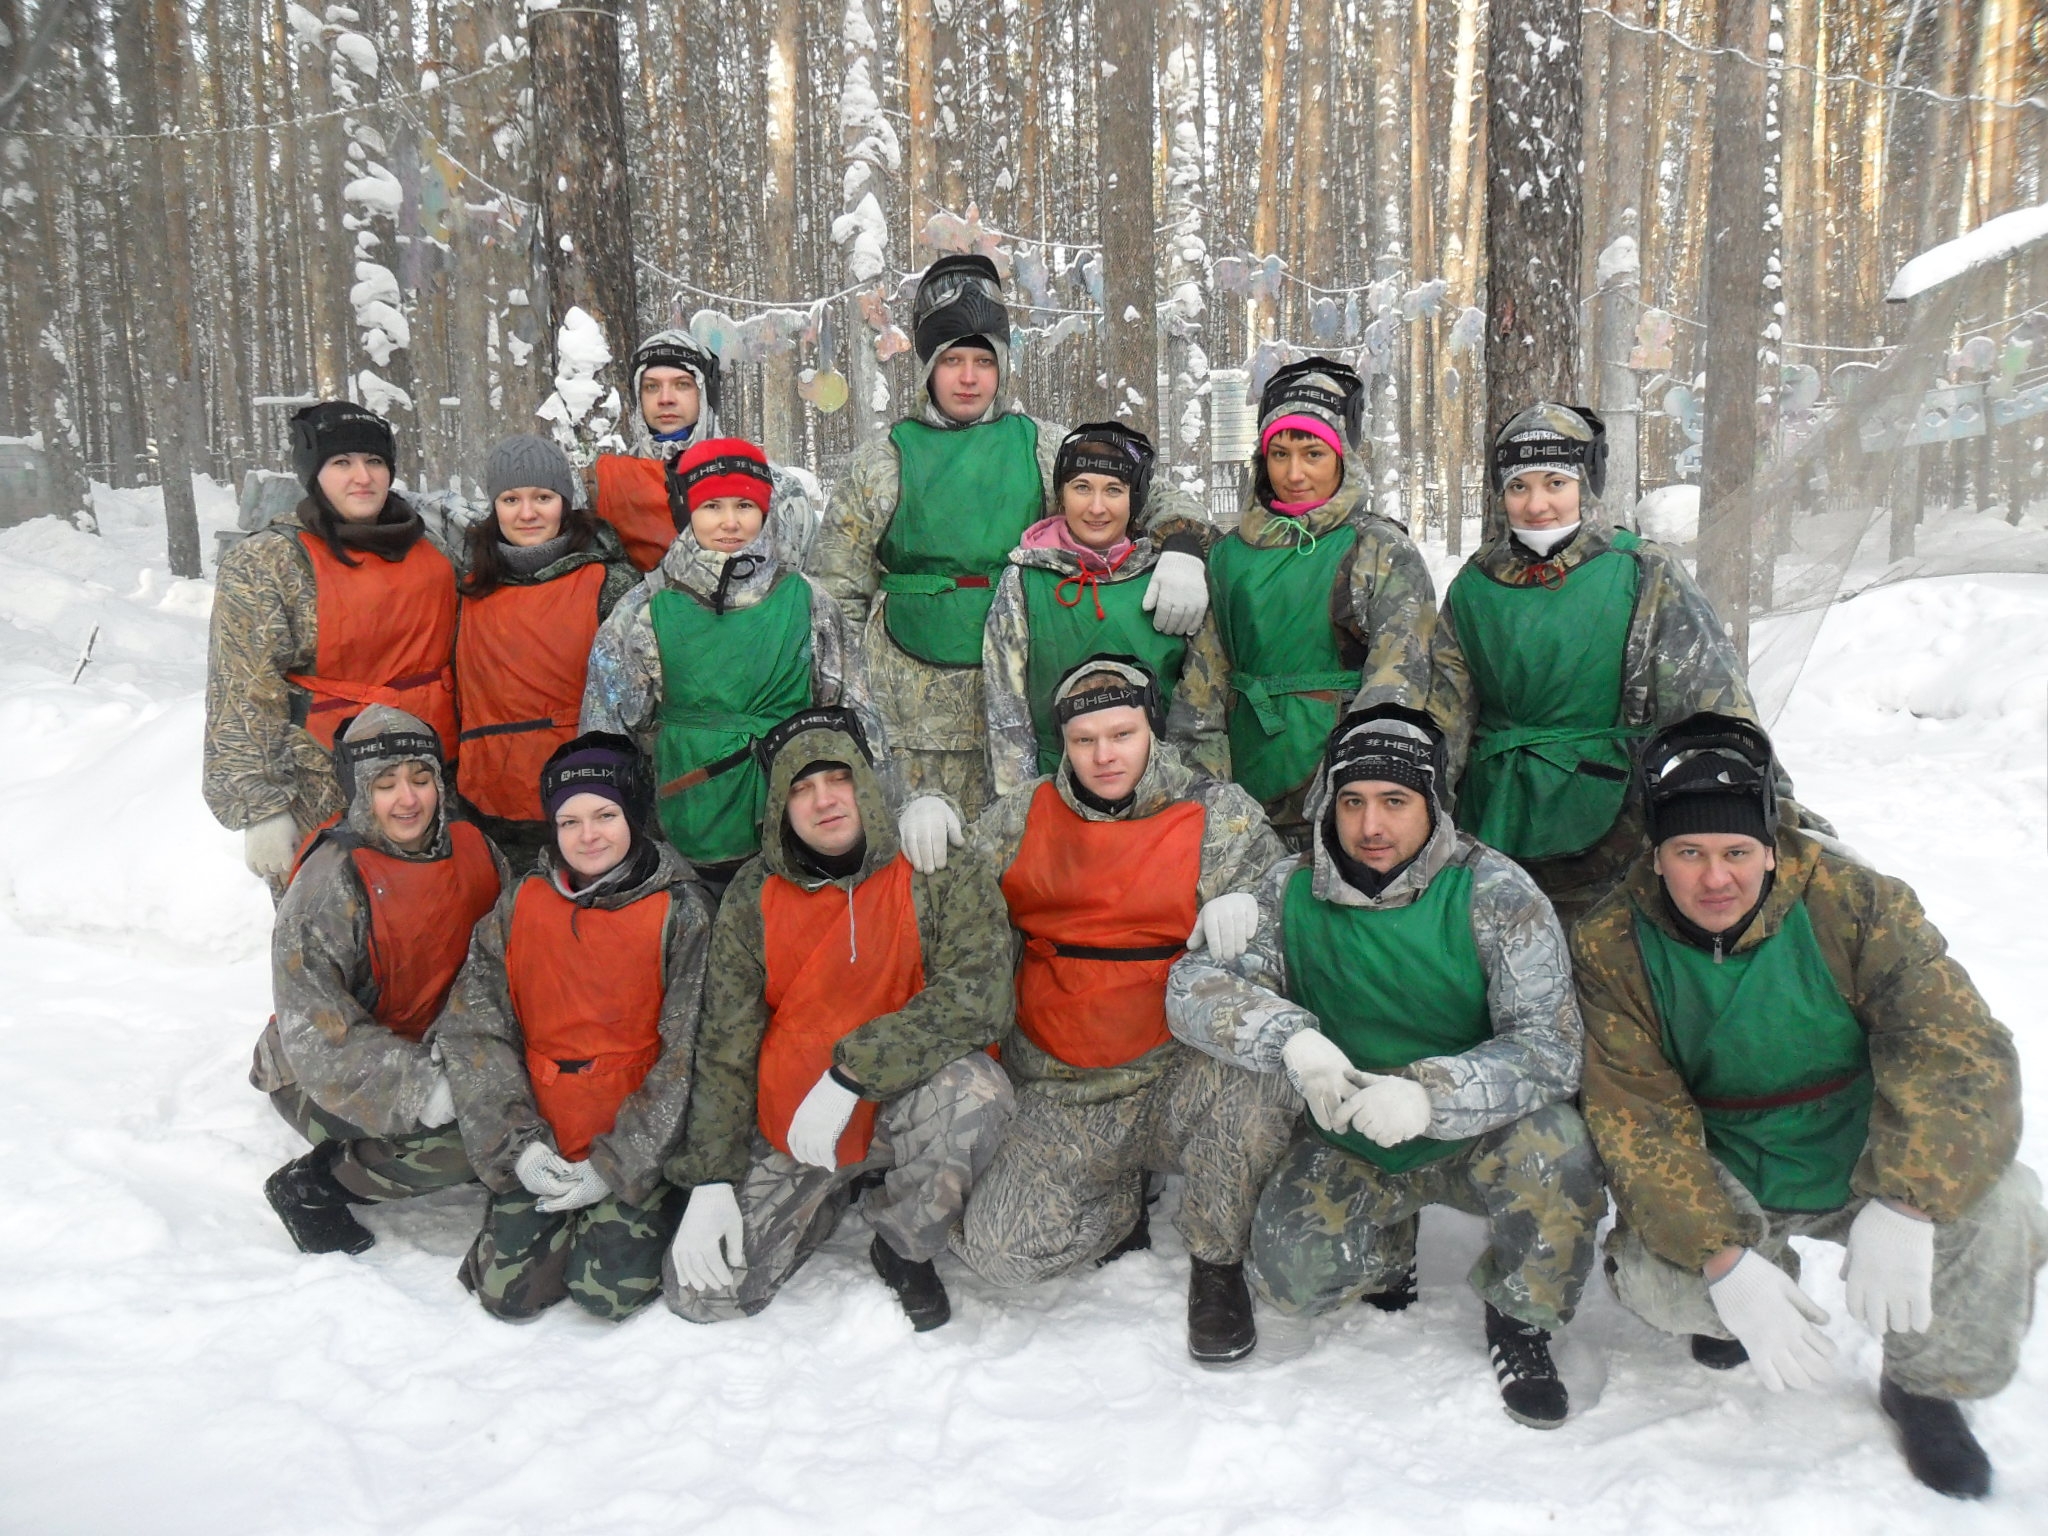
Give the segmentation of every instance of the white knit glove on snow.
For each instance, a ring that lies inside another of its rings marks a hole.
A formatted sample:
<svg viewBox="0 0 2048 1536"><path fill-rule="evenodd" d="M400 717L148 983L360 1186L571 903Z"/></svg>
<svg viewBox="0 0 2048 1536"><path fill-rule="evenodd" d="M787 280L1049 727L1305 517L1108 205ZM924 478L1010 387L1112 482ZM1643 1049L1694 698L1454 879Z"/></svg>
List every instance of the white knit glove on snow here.
<svg viewBox="0 0 2048 1536"><path fill-rule="evenodd" d="M1192 636L1199 630L1209 604L1205 565L1199 558L1181 551L1166 551L1159 556L1142 602L1143 610L1152 614L1155 631L1166 635Z"/></svg>
<svg viewBox="0 0 2048 1536"><path fill-rule="evenodd" d="M254 874L267 880L280 879L289 873L299 840L295 819L289 812L283 812L250 825L244 831L244 857L247 868Z"/></svg>
<svg viewBox="0 0 2048 1536"><path fill-rule="evenodd" d="M836 1081L829 1072L822 1074L796 1109L788 1133L789 1153L796 1161L828 1170L838 1167L837 1144L859 1101L859 1096Z"/></svg>
<svg viewBox="0 0 2048 1536"><path fill-rule="evenodd" d="M563 1193L539 1200L535 1209L550 1214L571 1211L594 1204L612 1194L608 1184L588 1160L566 1164L571 1172L570 1186Z"/></svg>
<svg viewBox="0 0 2048 1536"><path fill-rule="evenodd" d="M1846 1280L1846 1303L1849 1314L1881 1337L1886 1331L1927 1332L1932 1322L1931 1290L1935 1225L1931 1220L1908 1215L1877 1199L1871 1199L1852 1222L1841 1274Z"/></svg>
<svg viewBox="0 0 2048 1536"><path fill-rule="evenodd" d="M1335 1132L1341 1129L1338 1113L1341 1103L1356 1090L1364 1075L1355 1070L1341 1048L1316 1029L1302 1029L1290 1037L1282 1048L1282 1060L1290 1081L1303 1098L1312 1117L1323 1130Z"/></svg>
<svg viewBox="0 0 2048 1536"><path fill-rule="evenodd" d="M1360 1073L1356 1075L1362 1086L1337 1110L1339 1119L1348 1123L1351 1130L1380 1145L1391 1147L1425 1134L1434 1112L1426 1088L1406 1077Z"/></svg>
<svg viewBox="0 0 2048 1536"><path fill-rule="evenodd" d="M903 852L916 871L927 875L946 866L949 847L964 846L964 831L959 816L945 800L937 796L921 796L909 802L899 816L898 833Z"/></svg>
<svg viewBox="0 0 2048 1536"><path fill-rule="evenodd" d="M543 1142L535 1141L523 1148L515 1162L514 1172L522 1186L530 1193L544 1199L565 1194L575 1183L574 1166Z"/></svg>
<svg viewBox="0 0 2048 1536"><path fill-rule="evenodd" d="M457 1118L451 1088L444 1074L437 1073L433 1086L420 1112L419 1123L425 1128L437 1128L451 1123Z"/></svg>
<svg viewBox="0 0 2048 1536"><path fill-rule="evenodd" d="M1233 892L1215 897L1203 905L1187 941L1189 949L1206 947L1213 959L1223 963L1237 958L1245 952L1257 930L1259 911L1256 898L1249 893Z"/></svg>
<svg viewBox="0 0 2048 1536"><path fill-rule="evenodd" d="M1746 1249L1731 1270L1708 1286L1708 1295L1721 1321L1746 1349L1764 1385L1771 1390L1801 1389L1820 1384L1829 1373L1836 1346L1816 1326L1828 1322L1828 1313L1813 1302L1787 1274L1752 1250Z"/></svg>
<svg viewBox="0 0 2048 1536"><path fill-rule="evenodd" d="M695 1186L670 1248L673 1271L684 1287L699 1291L724 1290L733 1284L733 1269L744 1267L743 1222L732 1184L720 1182Z"/></svg>

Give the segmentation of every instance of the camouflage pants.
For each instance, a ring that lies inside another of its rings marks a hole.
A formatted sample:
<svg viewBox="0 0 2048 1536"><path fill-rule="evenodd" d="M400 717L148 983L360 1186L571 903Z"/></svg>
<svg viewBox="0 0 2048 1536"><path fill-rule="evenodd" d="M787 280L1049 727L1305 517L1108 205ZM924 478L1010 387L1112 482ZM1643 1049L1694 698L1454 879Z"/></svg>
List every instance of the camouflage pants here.
<svg viewBox="0 0 2048 1536"><path fill-rule="evenodd" d="M1283 1312L1315 1314L1338 1308L1391 1283L1408 1261L1401 1239L1410 1218L1425 1205L1442 1204L1488 1219L1489 1243L1467 1277L1472 1289L1498 1310L1533 1326L1554 1330L1572 1318L1593 1262L1595 1230L1607 1206L1602 1168L1582 1121L1570 1104L1553 1104L1478 1138L1455 1155L1396 1174L1324 1141L1305 1122L1258 1204L1252 1232L1251 1277L1260 1294Z"/></svg>
<svg viewBox="0 0 2048 1536"><path fill-rule="evenodd" d="M1932 1326L1924 1333L1887 1332L1883 1342L1883 1375L1908 1392L1944 1399L1982 1398L1998 1392L2011 1380L2032 1314L2035 1273L2048 1257L2048 1211L2042 1210L2040 1181L2029 1167L2015 1163L1964 1217L1935 1225ZM1606 1271L1618 1300L1652 1326L1668 1333L1730 1338L1713 1305L1702 1273L1656 1256L1633 1231L1618 1222L1606 1244ZM1762 1219L1766 1233L1754 1248L1796 1280L1801 1258L1788 1242L1794 1235L1843 1244L1864 1199L1826 1213L1765 1212L1735 1177L1717 1163L1721 1184L1739 1212Z"/></svg>
<svg viewBox="0 0 2048 1536"><path fill-rule="evenodd" d="M903 776L906 798L929 794L949 795L959 807L964 822L971 823L994 798L993 781L986 751L897 750L892 752Z"/></svg>
<svg viewBox="0 0 2048 1536"><path fill-rule="evenodd" d="M1300 1102L1282 1074L1254 1073L1182 1047L1162 1074L1134 1092L1100 1103L1076 1103L1054 1097L1043 1083L1023 1087L1008 1138L974 1191L952 1247L979 1274L997 1285L1020 1286L1051 1278L1097 1260L1130 1231L1142 1209L1144 1173L1181 1173L1185 1185L1176 1225L1192 1254L1214 1264L1242 1261L1257 1193L1285 1148Z"/></svg>
<svg viewBox="0 0 2048 1536"><path fill-rule="evenodd" d="M624 1319L659 1296L663 1260L686 1204L685 1193L662 1183L649 1204L634 1204L612 1196L572 1212L542 1213L535 1197L523 1189L491 1197L482 1226L457 1275L490 1314L506 1321L528 1321L567 1297L593 1316L610 1322Z"/></svg>
<svg viewBox="0 0 2048 1536"><path fill-rule="evenodd" d="M861 1198L862 1212L877 1234L904 1258L925 1262L943 1250L973 1187L1000 1145L1016 1101L1006 1074L990 1057L978 1052L951 1062L918 1087L888 1102L879 1112L866 1160L831 1170L800 1163L756 1136L751 1166L737 1195L743 1221L745 1264L731 1289L712 1292L683 1287L670 1260L663 1260L663 1280L670 1308L693 1322L708 1323L759 1313L830 1234L853 1198L856 1181L871 1183ZM879 1173L879 1185L863 1178Z"/></svg>
<svg viewBox="0 0 2048 1536"><path fill-rule="evenodd" d="M391 1138L374 1138L317 1106L295 1083L275 1090L268 1096L284 1120L315 1146L334 1140L344 1144L333 1170L336 1180L361 1201L374 1203L407 1198L472 1182L475 1178L455 1124Z"/></svg>

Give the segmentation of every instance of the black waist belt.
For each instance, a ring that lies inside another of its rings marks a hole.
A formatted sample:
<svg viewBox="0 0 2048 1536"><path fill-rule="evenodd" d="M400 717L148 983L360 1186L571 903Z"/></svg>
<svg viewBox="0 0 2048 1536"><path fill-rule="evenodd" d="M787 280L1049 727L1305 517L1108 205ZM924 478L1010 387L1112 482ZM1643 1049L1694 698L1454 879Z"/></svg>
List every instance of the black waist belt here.
<svg viewBox="0 0 2048 1536"><path fill-rule="evenodd" d="M670 797L694 788L743 764L754 755L754 747L751 743L712 763L689 771L661 785L658 791L659 797Z"/></svg>
<svg viewBox="0 0 2048 1536"><path fill-rule="evenodd" d="M1072 945L1053 942L1049 944L1053 953L1061 957L1114 962L1140 962L1175 958L1185 951L1185 944L1170 944L1130 948L1106 948Z"/></svg>
<svg viewBox="0 0 2048 1536"><path fill-rule="evenodd" d="M554 728L556 723L551 716L535 719L473 728L459 732L458 740L465 741L491 736Z"/></svg>

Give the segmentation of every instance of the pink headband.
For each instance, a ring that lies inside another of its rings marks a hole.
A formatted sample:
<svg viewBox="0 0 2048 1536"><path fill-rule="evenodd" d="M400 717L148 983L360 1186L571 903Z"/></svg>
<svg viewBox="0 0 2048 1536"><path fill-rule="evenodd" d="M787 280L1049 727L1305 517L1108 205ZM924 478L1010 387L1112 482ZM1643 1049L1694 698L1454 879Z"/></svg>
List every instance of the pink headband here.
<svg viewBox="0 0 2048 1536"><path fill-rule="evenodd" d="M1260 451L1264 453L1275 435L1286 430L1310 434L1322 440L1341 458L1344 452L1342 443L1335 430L1321 419L1304 414L1290 414L1277 419L1261 432Z"/></svg>

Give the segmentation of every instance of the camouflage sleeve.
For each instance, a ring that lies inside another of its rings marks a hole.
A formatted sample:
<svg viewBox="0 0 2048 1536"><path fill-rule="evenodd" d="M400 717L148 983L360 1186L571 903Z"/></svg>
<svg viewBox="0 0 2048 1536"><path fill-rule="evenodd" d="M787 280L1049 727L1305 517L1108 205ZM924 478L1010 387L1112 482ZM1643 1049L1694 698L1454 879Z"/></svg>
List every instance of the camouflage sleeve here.
<svg viewBox="0 0 2048 1536"><path fill-rule="evenodd" d="M1188 646L1168 712L1165 736L1176 745L1182 757L1198 770L1223 781L1230 778L1230 753L1225 721L1229 692L1229 670L1212 608Z"/></svg>
<svg viewBox="0 0 2048 1536"><path fill-rule="evenodd" d="M897 1011L874 1019L843 1037L835 1048L834 1063L869 1099L886 1101L912 1089L950 1062L996 1041L1010 1025L1013 1003L1007 908L995 875L985 863L962 849L934 874L913 876L925 976L924 988Z"/></svg>
<svg viewBox="0 0 2048 1536"><path fill-rule="evenodd" d="M1057 466L1058 450L1069 430L1062 425L1040 418L1032 417L1036 432L1035 450L1039 468L1042 497L1040 516L1048 516L1058 509L1052 493Z"/></svg>
<svg viewBox="0 0 2048 1536"><path fill-rule="evenodd" d="M892 519L899 493L898 462L894 444L885 435L869 442L854 454L832 492L811 548L809 568L841 607L850 629L857 632L864 624L878 585L877 547Z"/></svg>
<svg viewBox="0 0 2048 1536"><path fill-rule="evenodd" d="M900 759L891 750L886 730L873 698L860 648L852 643L842 611L816 577L800 576L810 588L813 697L820 703L841 705L854 713L869 744L885 797L891 806L900 806L903 791Z"/></svg>
<svg viewBox="0 0 2048 1536"><path fill-rule="evenodd" d="M369 916L346 851L329 844L315 851L294 879L278 909L272 937L273 998L282 1048L295 1080L318 1106L375 1138L418 1132L421 1113L439 1076L428 1045L395 1033L374 1018L375 988L368 961Z"/></svg>
<svg viewBox="0 0 2048 1536"><path fill-rule="evenodd" d="M602 555L605 573L599 592L598 605L600 620L609 616L625 596L643 580L642 575L627 556L616 532L609 523L597 520L596 550Z"/></svg>
<svg viewBox="0 0 2048 1536"><path fill-rule="evenodd" d="M669 1156L663 1172L668 1183L682 1189L719 1181L736 1185L746 1176L756 1123L756 1091L759 1051L770 1014L765 1001L765 941L760 899L767 868L758 857L742 867L727 890L711 923L703 987L702 1020L696 1039L694 1075L682 1139Z"/></svg>
<svg viewBox="0 0 2048 1536"><path fill-rule="evenodd" d="M1641 589L1626 648L1623 694L1625 718L1656 730L1704 710L1758 719L1740 661L1717 613L1685 568L1661 546L1645 542L1635 551L1641 573Z"/></svg>
<svg viewBox="0 0 2048 1536"><path fill-rule="evenodd" d="M638 1088L620 1105L611 1130L593 1139L589 1158L610 1188L630 1202L644 1205L654 1197L666 1161L683 1129L691 1100L712 919L711 905L701 886L692 881L671 890L670 909L664 931L664 996L660 1020L661 1054Z"/></svg>
<svg viewBox="0 0 2048 1536"><path fill-rule="evenodd" d="M1221 534L1203 502L1179 486L1155 482L1148 494L1149 512L1145 522L1145 531L1155 545L1163 549L1169 539L1175 540L1173 548L1205 558ZM1049 471L1046 483L1052 483Z"/></svg>
<svg viewBox="0 0 2048 1536"><path fill-rule="evenodd" d="M779 558L790 570L805 571L818 525L818 514L802 476L783 465L770 464L772 492L769 514L773 526L775 547Z"/></svg>
<svg viewBox="0 0 2048 1536"><path fill-rule="evenodd" d="M1429 643L1430 680L1427 711L1446 733L1447 771L1450 787L1458 784L1463 776L1477 722L1478 709L1476 689L1455 628L1454 614L1447 597L1440 609Z"/></svg>
<svg viewBox="0 0 2048 1536"><path fill-rule="evenodd" d="M1223 894L1240 891L1254 892L1275 862L1288 856L1288 851L1270 827L1262 807L1234 782L1209 779L1199 792L1205 812L1200 878L1197 896L1203 903Z"/></svg>
<svg viewBox="0 0 2048 1536"><path fill-rule="evenodd" d="M1286 1042L1302 1029L1318 1027L1313 1013L1289 1000L1281 921L1286 886L1302 862L1291 854L1275 862L1258 882L1259 923L1249 948L1235 960L1220 963L1203 951L1190 951L1175 962L1168 976L1166 1006L1169 1029L1184 1043L1228 1063L1258 1072L1284 1071L1281 1054Z"/></svg>
<svg viewBox="0 0 2048 1536"><path fill-rule="evenodd" d="M1436 601L1431 577L1421 555L1407 534L1382 518L1364 519L1349 568L1352 627L1366 648L1361 687L1354 701L1360 707L1389 702L1419 708L1427 703L1430 685L1429 641L1436 621Z"/></svg>
<svg viewBox="0 0 2048 1536"><path fill-rule="evenodd" d="M202 783L206 804L222 825L235 831L292 809L299 772L292 736L298 735L316 759L324 756L305 734L291 725L288 673L311 667L315 648L317 615L311 577L288 538L265 531L234 545L221 557L210 620Z"/></svg>
<svg viewBox="0 0 2048 1536"><path fill-rule="evenodd" d="M662 676L659 652L648 604L653 589L644 580L621 599L600 626L590 654L579 726L581 731L608 731L632 736L650 750L654 716L662 695Z"/></svg>
<svg viewBox="0 0 2048 1536"><path fill-rule="evenodd" d="M998 882L1017 856L1039 779L1035 777L1009 794L1000 796L990 803L966 830L966 849L975 859L988 867Z"/></svg>
<svg viewBox="0 0 2048 1536"><path fill-rule="evenodd" d="M1457 1055L1422 1058L1406 1071L1429 1092L1433 1110L1429 1134L1440 1139L1461 1139L1490 1131L1576 1094L1581 1076L1583 1035L1564 933L1550 903L1520 866L1489 849L1480 848L1475 861L1471 897L1472 928L1486 976L1492 1039Z"/></svg>
<svg viewBox="0 0 2048 1536"><path fill-rule="evenodd" d="M532 1090L522 1030L511 1003L505 963L505 946L518 889L509 887L473 931L468 954L434 1034L454 1099L466 1155L481 1181L494 1192L509 1193L520 1188L514 1167L520 1153L533 1141L554 1145L553 1135L539 1111Z"/></svg>
<svg viewBox="0 0 2048 1536"><path fill-rule="evenodd" d="M1001 797L1038 778L1038 745L1028 697L1029 623L1019 568L1010 565L999 580L983 636L983 689L993 793Z"/></svg>
<svg viewBox="0 0 2048 1536"><path fill-rule="evenodd" d="M1806 891L1809 916L1831 966L1847 968L1845 994L1867 1033L1875 1088L1866 1150L1852 1178L1858 1194L1887 1196L1917 1206L1938 1221L1953 1221L1978 1202L2017 1156L2022 1120L2019 1061L2012 1036L1989 1009L1908 886L1851 861L1824 854Z"/></svg>
<svg viewBox="0 0 2048 1536"><path fill-rule="evenodd" d="M1658 1017L1632 934L1632 913L1626 898L1615 892L1577 923L1571 937L1573 969L1586 1034L1581 1109L1604 1166L1622 1219L1660 1258L1696 1270L1726 1246L1752 1244L1762 1236L1761 1219L1738 1213L1719 1182L1705 1139L1701 1116L1678 1073L1663 1054Z"/></svg>

